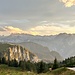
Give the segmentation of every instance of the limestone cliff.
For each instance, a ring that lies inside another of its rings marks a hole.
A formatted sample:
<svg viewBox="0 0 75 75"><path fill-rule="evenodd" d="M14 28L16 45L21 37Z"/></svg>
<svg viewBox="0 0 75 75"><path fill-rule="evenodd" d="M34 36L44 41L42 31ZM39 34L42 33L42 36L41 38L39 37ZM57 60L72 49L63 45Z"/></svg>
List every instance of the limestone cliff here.
<svg viewBox="0 0 75 75"><path fill-rule="evenodd" d="M10 60L10 61L14 59L16 59L19 63L20 60L24 60L28 61L28 60L32 62L38 62L39 61L37 56L29 51L29 50L26 49L21 46L15 45L8 45L10 46L5 49L7 50L0 51L0 57L5 57L7 59L5 60Z"/></svg>
<svg viewBox="0 0 75 75"><path fill-rule="evenodd" d="M28 61L29 60L34 62L38 62L38 57L26 49L20 46L12 46L14 47L9 47L8 52L8 60L11 60L16 59L17 61L24 60ZM36 58L36 59L35 60L35 58Z"/></svg>

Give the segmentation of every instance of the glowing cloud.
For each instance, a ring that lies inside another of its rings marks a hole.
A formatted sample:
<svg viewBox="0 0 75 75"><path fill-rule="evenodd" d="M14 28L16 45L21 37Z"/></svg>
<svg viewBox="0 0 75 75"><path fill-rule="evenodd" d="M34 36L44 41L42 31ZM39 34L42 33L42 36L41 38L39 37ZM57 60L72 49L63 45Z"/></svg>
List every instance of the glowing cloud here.
<svg viewBox="0 0 75 75"><path fill-rule="evenodd" d="M11 33L24 33L24 31L18 28L17 28L10 26L5 26L5 30L10 32Z"/></svg>
<svg viewBox="0 0 75 75"><path fill-rule="evenodd" d="M37 32L40 34L38 35L55 35L61 33L68 33L72 34L75 33L75 27L71 27L67 26L63 27L53 26L47 25L45 26L38 26L30 29L30 31Z"/></svg>
<svg viewBox="0 0 75 75"><path fill-rule="evenodd" d="M26 31L19 28L14 27L10 26L5 26L5 28L4 28L6 32L6 33L11 34L11 33L16 34L17 33L22 34L22 33L26 34L39 35L38 32L29 30ZM4 32L4 34L5 34L5 33Z"/></svg>
<svg viewBox="0 0 75 75"><path fill-rule="evenodd" d="M62 27L49 25L41 25L43 26L40 25L35 27L34 27L27 30L22 30L22 29L10 26L5 26L3 29L6 31L2 31L1 29L0 34L1 35L8 35L12 33L15 34L17 33L22 34L22 33L26 34L37 35L42 35L40 36L47 35L55 35L61 33L67 33L71 34L75 33L75 25L74 27L66 26L63 27L62 25Z"/></svg>
<svg viewBox="0 0 75 75"><path fill-rule="evenodd" d="M65 5L65 7L70 7L74 5L75 5L75 0L59 0L59 1L64 3Z"/></svg>

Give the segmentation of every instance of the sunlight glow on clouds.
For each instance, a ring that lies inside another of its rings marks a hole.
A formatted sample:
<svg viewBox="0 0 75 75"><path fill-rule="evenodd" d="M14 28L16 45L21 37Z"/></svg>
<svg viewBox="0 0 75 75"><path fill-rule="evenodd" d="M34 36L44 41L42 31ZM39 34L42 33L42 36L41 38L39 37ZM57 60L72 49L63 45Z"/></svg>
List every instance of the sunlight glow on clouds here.
<svg viewBox="0 0 75 75"><path fill-rule="evenodd" d="M13 34L18 33L20 34L23 33L27 34L27 32L22 30L22 29L10 26L5 26L5 30L10 33L15 33Z"/></svg>
<svg viewBox="0 0 75 75"><path fill-rule="evenodd" d="M36 26L35 28L31 28L30 31L36 32L35 31L39 33L39 35L55 35L61 33L67 33L70 34L68 33L72 34L75 33L75 27L71 27L67 26L63 27L56 26L52 26L48 25L49 26L45 25L47 26Z"/></svg>
<svg viewBox="0 0 75 75"><path fill-rule="evenodd" d="M0 34L3 35L8 35L13 33L14 34L18 33L21 34L23 33L26 34L39 35L38 32L34 31L36 32L28 30L26 31L19 28L14 27L10 26L6 26L3 28L0 27Z"/></svg>
<svg viewBox="0 0 75 75"><path fill-rule="evenodd" d="M70 7L75 5L75 0L4 0L6 1L2 0L1 0L0 5L0 27L1 25L0 30L0 35L7 35L13 33L20 33L20 34L22 33L36 35L55 35L61 33L75 33L75 7L69 8L64 8L66 7ZM64 5L64 6L61 5L65 4Z"/></svg>
<svg viewBox="0 0 75 75"><path fill-rule="evenodd" d="M10 26L5 26L5 30L10 32L11 33L23 33L24 31L18 28L17 28Z"/></svg>
<svg viewBox="0 0 75 75"><path fill-rule="evenodd" d="M27 30L26 31L19 28L14 27L10 26L6 26L3 28L4 30L3 32L1 27L0 29L1 31L0 30L0 34L5 34L3 35L9 34L13 34L11 33L15 34L17 33L21 34L21 33L35 35L42 35L40 36L49 35L56 35L62 33L66 33L71 34L75 33L75 25L74 27L66 26L62 27L64 26L61 27L59 26L45 25L41 25L34 27Z"/></svg>
<svg viewBox="0 0 75 75"><path fill-rule="evenodd" d="M70 7L74 5L75 5L75 0L59 0L59 1L64 3L65 5L65 7Z"/></svg>

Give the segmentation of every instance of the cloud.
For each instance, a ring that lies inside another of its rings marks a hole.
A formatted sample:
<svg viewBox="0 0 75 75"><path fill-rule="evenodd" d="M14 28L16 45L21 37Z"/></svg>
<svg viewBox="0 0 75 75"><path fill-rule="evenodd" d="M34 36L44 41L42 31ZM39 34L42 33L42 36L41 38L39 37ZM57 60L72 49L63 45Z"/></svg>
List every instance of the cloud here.
<svg viewBox="0 0 75 75"><path fill-rule="evenodd" d="M25 31L24 31L19 28L14 27L10 26L5 26L5 30L11 33L25 33Z"/></svg>
<svg viewBox="0 0 75 75"><path fill-rule="evenodd" d="M18 23L25 23L29 22L29 20L23 19L19 20L12 20L9 22Z"/></svg>
<svg viewBox="0 0 75 75"><path fill-rule="evenodd" d="M62 27L66 27L70 26L71 27L75 27L75 20L73 19L71 20L66 20L54 21L41 21L37 24L40 26L40 25L43 26L44 25L45 26L49 26L47 25L51 26Z"/></svg>
<svg viewBox="0 0 75 75"><path fill-rule="evenodd" d="M69 24L72 22L70 21L58 21L54 22L53 20L53 22L49 21L40 21L42 22L38 23L39 27L41 24L41 26L45 25L43 26L54 26L58 27L69 26ZM73 22L75 22L74 20ZM69 22L70 23L68 23L68 22Z"/></svg>
<svg viewBox="0 0 75 75"><path fill-rule="evenodd" d="M9 23L4 22L0 22L0 25L7 25Z"/></svg>
<svg viewBox="0 0 75 75"><path fill-rule="evenodd" d="M75 0L59 0L59 1L64 3L65 5L65 7L70 7L74 5L75 5Z"/></svg>
<svg viewBox="0 0 75 75"><path fill-rule="evenodd" d="M37 26L34 28L29 29L34 32L35 32L35 31L39 33L39 35L54 35L60 33L58 32L63 31L63 29L61 30L61 28L60 27L47 25L42 25L44 26Z"/></svg>
<svg viewBox="0 0 75 75"><path fill-rule="evenodd" d="M75 27L63 26L65 27L53 26L47 25L49 26L45 25L47 26L44 25L42 26L37 26L33 28L30 29L30 31L37 32L40 34L38 35L55 35L61 33L68 33L72 34L75 33Z"/></svg>
<svg viewBox="0 0 75 75"><path fill-rule="evenodd" d="M65 26L63 26L62 27L57 25L39 25L31 28L27 30L22 30L22 29L16 27L13 27L13 26L6 26L3 28L3 27L0 27L0 36L2 34L2 35L7 35L13 33L13 34L19 33L20 34L24 33L24 34L39 35L43 36L43 35L55 35L60 33L69 33L69 34L72 34L75 33L75 27L70 27L69 25L68 26L65 25ZM4 29L2 30L2 29ZM3 31L4 30L4 31Z"/></svg>
<svg viewBox="0 0 75 75"><path fill-rule="evenodd" d="M38 32L34 31L36 32L29 30L26 31L16 27L9 26L5 26L4 29L7 31L5 32L9 34L13 33L13 34L17 33L22 34L22 33L26 34L39 35Z"/></svg>
<svg viewBox="0 0 75 75"><path fill-rule="evenodd" d="M4 31L6 30L2 27L0 27L0 32Z"/></svg>

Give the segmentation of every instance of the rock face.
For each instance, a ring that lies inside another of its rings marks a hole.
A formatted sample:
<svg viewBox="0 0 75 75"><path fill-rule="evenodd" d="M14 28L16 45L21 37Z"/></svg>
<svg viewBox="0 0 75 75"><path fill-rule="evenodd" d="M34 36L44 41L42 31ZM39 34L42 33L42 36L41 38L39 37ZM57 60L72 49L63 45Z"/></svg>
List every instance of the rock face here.
<svg viewBox="0 0 75 75"><path fill-rule="evenodd" d="M24 60L28 61L29 59L29 61L38 62L38 57L37 56L33 54L29 51L26 49L20 46L12 46L14 47L9 47L8 52L8 60L11 60L16 59L17 61ZM36 59L35 60L35 58L36 58Z"/></svg>
<svg viewBox="0 0 75 75"><path fill-rule="evenodd" d="M38 62L39 60L37 56L29 51L29 50L26 49L21 46L15 45L10 45L7 49L7 50L0 51L0 57L5 57L7 59L5 60L10 60L10 61L14 59L16 59L19 63L19 61L24 60L28 61L28 60L32 62Z"/></svg>

